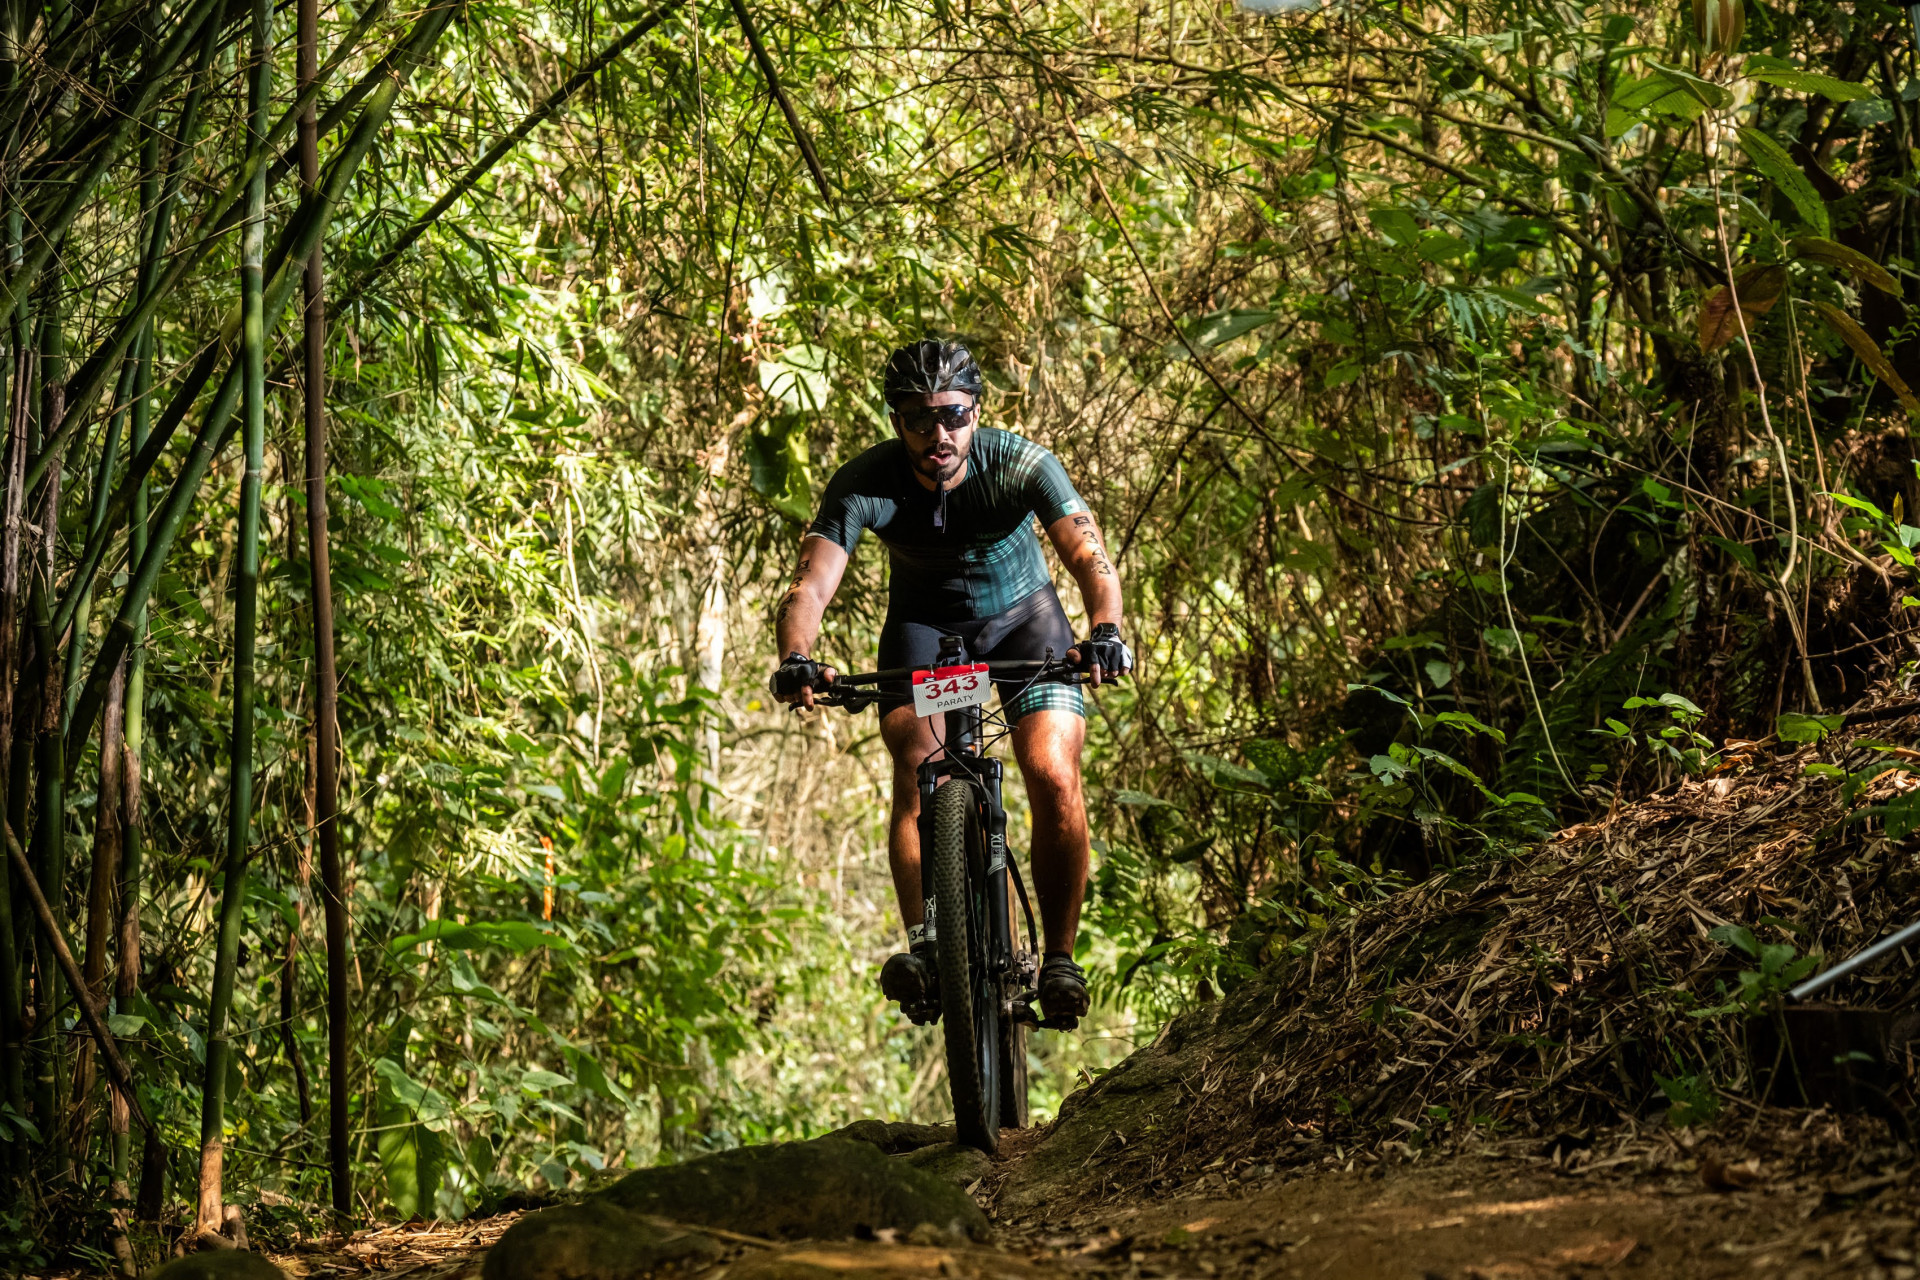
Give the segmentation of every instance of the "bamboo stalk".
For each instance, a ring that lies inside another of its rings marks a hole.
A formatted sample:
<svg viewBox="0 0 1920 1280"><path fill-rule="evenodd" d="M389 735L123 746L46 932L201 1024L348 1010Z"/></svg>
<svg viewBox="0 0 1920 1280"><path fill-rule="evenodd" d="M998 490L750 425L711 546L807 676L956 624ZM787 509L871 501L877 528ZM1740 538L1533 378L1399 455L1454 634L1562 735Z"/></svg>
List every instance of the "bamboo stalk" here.
<svg viewBox="0 0 1920 1280"><path fill-rule="evenodd" d="M174 33L158 54L156 67L146 73L131 102L117 103L105 115L109 130L82 171L68 182L62 201L49 213L36 219L34 247L0 285L0 318L9 317L37 282L69 226L85 206L99 178L119 155L136 123L150 114L169 74L206 23L214 18L224 0L199 0L174 26Z"/></svg>
<svg viewBox="0 0 1920 1280"><path fill-rule="evenodd" d="M142 962L141 906L144 845L144 824L142 803L147 615L144 606L136 613L127 670L122 778L124 791L122 910L116 992L123 1005L138 991ZM151 324L140 342L135 397L130 414L129 447L136 452L143 446L148 430L155 338ZM143 1149L141 1184L135 1212L145 1219L158 1218L166 1150L151 1139ZM147 491L144 480L137 484L130 515L129 555L137 561L146 549L148 510ZM116 1091L114 1117L121 1138L115 1153L116 1169L123 1183L127 1175L127 1100Z"/></svg>
<svg viewBox="0 0 1920 1280"><path fill-rule="evenodd" d="M17 312L8 328L10 339L4 498L0 498L0 789L9 777L13 730L12 715L18 628L19 563L27 440L25 434L33 354L26 340L25 315ZM0 876L0 961L0 1095L19 1116L27 1114L25 1087L24 952L31 930L23 920L16 926L11 893L11 872ZM0 1152L0 1172L10 1181L28 1172L26 1143L10 1142ZM18 82L18 63L13 14L1 18L9 90ZM19 213L8 192L4 255L9 263L17 256ZM6 811L5 797L0 795L0 814Z"/></svg>
<svg viewBox="0 0 1920 1280"><path fill-rule="evenodd" d="M794 140L825 203L831 209L835 204L824 173L809 136L779 80L775 69L743 0L730 0L731 6L749 46L752 55L760 69L786 120Z"/></svg>
<svg viewBox="0 0 1920 1280"><path fill-rule="evenodd" d="M97 1005L105 1005L107 956L116 921L115 902L120 871L119 807L124 661L110 682L100 761L100 783L96 798L93 848L91 854L82 968L87 997ZM76 1048L73 1072L70 1145L78 1165L85 1168L92 1130L94 1074L92 1046L84 1041Z"/></svg>
<svg viewBox="0 0 1920 1280"><path fill-rule="evenodd" d="M64 777L57 732L59 697L51 622L51 598L62 469L55 467L37 492L28 484L27 499L35 511L36 536L28 594L29 635L35 648L23 682L35 685L32 749L35 821L30 839L39 881L53 905L56 923L61 925L65 899ZM63 1004L63 972L53 952L55 936L42 930L37 936L34 1045L35 1109L47 1142L52 1178L63 1181L68 1175L63 1098L65 1075L62 1069L64 1039L57 1034L57 1012ZM64 298L50 290L41 329L39 425L58 420L64 405ZM49 734L49 713L55 722Z"/></svg>
<svg viewBox="0 0 1920 1280"><path fill-rule="evenodd" d="M231 1049L225 1029L234 985L251 834L254 728L254 671L257 628L260 514L265 425L265 306L263 269L267 170L260 166L249 184L240 271L242 320L241 369L245 469L239 499L229 790L229 819L217 947L207 1018L198 1209L199 1232L218 1235L225 1219L223 1191L223 1134L226 1080ZM254 0L252 9L249 90L249 154L264 146L269 127L271 77L270 0Z"/></svg>
<svg viewBox="0 0 1920 1280"><path fill-rule="evenodd" d="M67 418L50 435L51 446L37 454L29 468L29 483L37 483L49 462L51 451L69 440L106 386L107 374L167 298L171 297L225 234L243 221L246 187L265 152L244 161L221 194L210 203L208 213L187 239L187 247L172 258L165 275L146 283L111 332L75 374ZM320 133L329 132L405 64L420 35L419 24L320 116ZM379 0L369 7L321 72L320 81L285 113L270 135L270 148L279 147L294 130L301 110L316 101L328 75L340 65L377 16L384 12L389 0ZM297 148L282 151L267 170L269 187L291 172ZM203 373L192 391L196 396L212 373ZM209 28L209 45L221 34L217 23ZM230 321L237 332L237 310ZM181 413L193 403L190 396ZM234 336L223 330L223 340Z"/></svg>
<svg viewBox="0 0 1920 1280"><path fill-rule="evenodd" d="M350 945L338 835L337 689L328 525L324 243L316 240L306 269L303 359L304 368L305 484L315 676L312 765L312 839L319 852L326 947L328 1064L328 1140L331 1205L341 1219L351 1216L353 1189L350 1128L350 1016L347 965ZM303 191L309 199L319 191L318 118L311 108L301 121L298 144ZM298 75L304 84L314 73L312 62L317 50L317 0L298 0Z"/></svg>
<svg viewBox="0 0 1920 1280"><path fill-rule="evenodd" d="M83 744L104 699L106 679L131 643L135 616L143 611L207 468L238 426L232 417L239 394L239 362L232 364L210 404L200 432L149 529L149 546L128 578L119 613L106 632L69 725L69 741ZM391 112L407 76L398 73L380 85L370 99L353 132L329 166L320 198L304 203L295 219L301 230L289 247L288 260L303 264ZM416 54L401 64L407 74L431 51L452 16L455 0L439 0L419 18L413 43ZM266 328L271 332L290 298L297 278L284 269L266 286Z"/></svg>
<svg viewBox="0 0 1920 1280"><path fill-rule="evenodd" d="M103 792L100 802L120 805L120 878L115 939L116 963L114 989L116 1007L125 1012L138 991L141 966L140 899L141 895L140 754L144 733L144 634L140 634L125 663L124 719L118 775L121 792L110 800ZM132 1197L130 1174L130 1117L128 1099L117 1087L111 1093L108 1123L110 1139L110 1192L117 1231L113 1245L122 1274L130 1280L139 1272L126 1234ZM141 214L144 232L141 270L143 282L157 271L157 260L166 243L164 223L168 204L160 171L160 134L149 128L142 150ZM154 335L151 323L133 344L134 381L128 415L128 448L136 454L145 443L149 424ZM172 165L175 173L189 145L198 108L199 80L182 110ZM145 483L140 484L129 531L130 552L137 554L145 539Z"/></svg>
<svg viewBox="0 0 1920 1280"><path fill-rule="evenodd" d="M115 471L117 467L126 414L124 408L132 398L137 361L129 358L123 365L115 411L110 418L96 469L88 526L89 536L94 536L104 524ZM67 646L63 682L65 694L61 724L63 733L78 691L77 685L85 652L94 586L94 575L77 575L69 587L68 596L76 601L71 617L72 637ZM56 612L56 636L66 632L64 621Z"/></svg>
<svg viewBox="0 0 1920 1280"><path fill-rule="evenodd" d="M81 973L65 940L53 911L34 874L33 867L10 825L3 828L7 850L57 962L75 991L82 1018L100 1051L112 1078L129 1100L131 1114L152 1143L160 1140L154 1125L134 1096L131 1073L99 1011L86 995Z"/></svg>

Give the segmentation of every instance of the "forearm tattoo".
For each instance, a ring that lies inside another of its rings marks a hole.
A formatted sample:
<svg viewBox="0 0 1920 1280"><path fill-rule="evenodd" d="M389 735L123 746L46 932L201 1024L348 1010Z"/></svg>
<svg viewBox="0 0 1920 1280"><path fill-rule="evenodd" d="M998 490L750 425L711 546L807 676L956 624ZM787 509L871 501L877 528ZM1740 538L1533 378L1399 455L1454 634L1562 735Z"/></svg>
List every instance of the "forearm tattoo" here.
<svg viewBox="0 0 1920 1280"><path fill-rule="evenodd" d="M1073 517L1074 525L1079 532L1082 543L1087 546L1095 572L1103 576L1113 576L1113 569L1108 559L1097 529L1093 525L1092 517L1082 514Z"/></svg>

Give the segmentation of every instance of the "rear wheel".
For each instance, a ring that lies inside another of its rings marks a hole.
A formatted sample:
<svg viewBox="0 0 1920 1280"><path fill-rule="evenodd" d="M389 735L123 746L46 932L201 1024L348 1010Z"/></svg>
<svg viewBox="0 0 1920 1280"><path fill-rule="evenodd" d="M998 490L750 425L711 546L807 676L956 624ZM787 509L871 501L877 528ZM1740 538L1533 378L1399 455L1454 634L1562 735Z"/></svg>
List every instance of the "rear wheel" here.
<svg viewBox="0 0 1920 1280"><path fill-rule="evenodd" d="M985 971L985 911L975 889L985 878L969 876L969 860L979 857L982 849L974 788L967 781L951 777L936 788L933 797L933 846L929 866L934 892L936 937L946 1061L959 1141L993 1154L997 1149L1002 1094L1001 1071L1003 1052L997 984Z"/></svg>

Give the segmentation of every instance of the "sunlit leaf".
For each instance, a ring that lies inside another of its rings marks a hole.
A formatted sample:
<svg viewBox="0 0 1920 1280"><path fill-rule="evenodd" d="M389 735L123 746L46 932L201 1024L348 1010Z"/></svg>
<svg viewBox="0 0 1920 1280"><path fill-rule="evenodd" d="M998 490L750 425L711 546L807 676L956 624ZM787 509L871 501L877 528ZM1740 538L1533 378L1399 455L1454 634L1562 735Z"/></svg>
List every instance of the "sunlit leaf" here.
<svg viewBox="0 0 1920 1280"><path fill-rule="evenodd" d="M1880 264L1849 246L1819 237L1796 237L1789 246L1801 261L1815 261L1840 268L1859 280L1893 297L1901 297L1904 292L1895 277Z"/></svg>
<svg viewBox="0 0 1920 1280"><path fill-rule="evenodd" d="M1752 79L1798 92L1824 96L1834 101L1847 102L1875 96L1875 91L1869 86L1820 74L1797 71L1768 70L1750 73Z"/></svg>
<svg viewBox="0 0 1920 1280"><path fill-rule="evenodd" d="M1804 222L1823 238L1831 235L1827 207L1805 175L1778 142L1765 132L1749 126L1740 128L1737 134L1740 145L1754 165L1787 198Z"/></svg>
<svg viewBox="0 0 1920 1280"><path fill-rule="evenodd" d="M1920 402L1870 335L1847 313L1823 301L1814 300L1812 304L1826 322L1877 378L1892 390L1910 415L1920 416Z"/></svg>

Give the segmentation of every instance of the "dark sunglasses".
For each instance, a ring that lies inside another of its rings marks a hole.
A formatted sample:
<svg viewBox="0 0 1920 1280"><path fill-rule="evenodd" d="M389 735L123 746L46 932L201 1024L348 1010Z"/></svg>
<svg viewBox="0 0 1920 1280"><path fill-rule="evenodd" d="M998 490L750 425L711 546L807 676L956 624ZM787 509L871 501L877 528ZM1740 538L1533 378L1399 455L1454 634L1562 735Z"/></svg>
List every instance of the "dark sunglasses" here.
<svg viewBox="0 0 1920 1280"><path fill-rule="evenodd" d="M945 427L949 433L957 433L970 427L976 415L978 405L942 405L923 408L908 414L900 414L901 423L905 430L922 437L931 437L939 427Z"/></svg>

